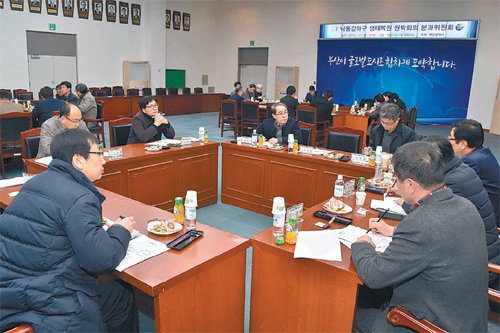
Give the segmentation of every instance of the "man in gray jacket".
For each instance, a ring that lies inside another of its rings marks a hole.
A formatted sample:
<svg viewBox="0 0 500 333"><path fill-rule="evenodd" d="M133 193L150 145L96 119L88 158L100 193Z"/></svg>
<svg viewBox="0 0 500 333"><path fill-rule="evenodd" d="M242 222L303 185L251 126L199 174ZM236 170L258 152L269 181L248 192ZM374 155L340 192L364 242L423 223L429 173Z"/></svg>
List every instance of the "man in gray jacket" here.
<svg viewBox="0 0 500 333"><path fill-rule="evenodd" d="M352 258L361 279L369 288L377 289L393 286L393 295L386 310L357 308L353 331L358 332L374 331L379 332L410 331L412 330L392 326L387 319L387 314L391 306L402 305L419 318L424 318L448 331L483 332L487 330L488 294L488 267L484 225L478 212L471 202L455 195L444 184L443 166L438 148L429 142L413 142L402 146L396 152L393 160L399 193L407 204L411 204L417 207L396 228L376 219L369 220L372 231L387 236L392 236L392 241L384 253L378 255L370 237L365 235L352 244Z"/></svg>
<svg viewBox="0 0 500 333"><path fill-rule="evenodd" d="M88 119L97 119L97 107L95 99L89 91L86 85L80 82L75 88L78 99L79 97L78 106L80 108L83 118Z"/></svg>

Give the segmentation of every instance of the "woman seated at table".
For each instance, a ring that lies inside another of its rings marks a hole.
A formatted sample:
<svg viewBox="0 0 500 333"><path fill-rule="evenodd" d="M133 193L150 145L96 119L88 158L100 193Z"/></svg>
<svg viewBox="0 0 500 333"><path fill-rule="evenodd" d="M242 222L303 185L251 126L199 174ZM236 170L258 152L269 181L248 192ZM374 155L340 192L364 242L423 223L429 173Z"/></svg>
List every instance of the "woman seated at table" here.
<svg viewBox="0 0 500 333"><path fill-rule="evenodd" d="M265 119L259 126L257 130L257 134L261 134L272 144L281 144L286 145L288 142L288 134L293 134L295 139L301 141L302 136L298 121L293 118L288 118L288 111L286 105L282 103L276 103L271 107L272 113L272 118Z"/></svg>
<svg viewBox="0 0 500 333"><path fill-rule="evenodd" d="M175 134L175 130L166 118L158 112L158 107L157 100L151 96L145 96L140 100L139 104L141 111L134 116L128 139L127 144L153 142L161 139L162 132L169 139L174 138Z"/></svg>

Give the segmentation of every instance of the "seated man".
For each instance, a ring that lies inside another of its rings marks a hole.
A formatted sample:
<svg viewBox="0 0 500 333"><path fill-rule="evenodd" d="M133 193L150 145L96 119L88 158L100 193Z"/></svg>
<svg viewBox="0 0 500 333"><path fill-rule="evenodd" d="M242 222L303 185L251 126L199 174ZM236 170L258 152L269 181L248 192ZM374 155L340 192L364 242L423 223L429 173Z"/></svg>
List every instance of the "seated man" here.
<svg viewBox="0 0 500 333"><path fill-rule="evenodd" d="M309 91L306 95L306 96L303 101L306 102L312 102L312 101L317 95L315 88L312 84L309 88Z"/></svg>
<svg viewBox="0 0 500 333"><path fill-rule="evenodd" d="M97 119L97 105L95 99L90 92L85 84L79 82L75 88L77 94L79 99L78 104L77 104L80 109L82 113L82 117L86 119Z"/></svg>
<svg viewBox="0 0 500 333"><path fill-rule="evenodd" d="M51 118L44 122L41 128L41 133L37 157L51 156L50 147L53 138L58 134L66 131L67 130L78 128L88 130L85 124L82 120L81 111L76 105L65 102L60 109L60 115Z"/></svg>
<svg viewBox="0 0 500 333"><path fill-rule="evenodd" d="M400 122L401 110L395 103L386 103L381 107L380 114L380 124L372 128L371 132L372 136L370 142L370 146L368 151L374 150L378 146L382 146L383 153L384 152L392 154L401 146L407 143L422 139L422 136L413 131L412 129Z"/></svg>
<svg viewBox="0 0 500 333"><path fill-rule="evenodd" d="M236 93L236 89L241 88L241 82L237 81L234 84L234 89L230 94L230 96Z"/></svg>
<svg viewBox="0 0 500 333"><path fill-rule="evenodd" d="M291 118L295 118L296 112L296 107L300 104L295 96L294 96L296 92L296 88L292 85L287 87L286 92L287 95L281 98L280 102L286 105L288 112L288 116Z"/></svg>
<svg viewBox="0 0 500 333"><path fill-rule="evenodd" d="M263 99L262 89L262 85L260 84L256 84L256 87L254 93L254 99L257 101L262 101Z"/></svg>
<svg viewBox="0 0 500 333"><path fill-rule="evenodd" d="M459 121L453 124L449 138L456 156L462 157L462 162L470 166L476 173L482 181L484 187L487 191L495 211L496 223L500 228L500 213L499 209L500 201L499 193L500 187L500 171L498 162L488 147L483 146L484 140L484 133L481 124L474 120L469 119Z"/></svg>
<svg viewBox="0 0 500 333"><path fill-rule="evenodd" d="M405 110L407 108L405 104L399 97L397 93L392 93L390 97L391 101L395 104L399 106L401 110Z"/></svg>
<svg viewBox="0 0 500 333"><path fill-rule="evenodd" d="M128 139L127 144L152 142L160 140L163 132L166 138L171 139L175 137L175 131L167 119L163 115L159 114L157 100L151 96L145 96L139 102L139 104L141 111L134 116Z"/></svg>
<svg viewBox="0 0 500 333"><path fill-rule="evenodd" d="M272 118L265 119L259 126L257 130L257 134L261 134L272 144L282 144L284 145L288 143L288 134L293 134L295 140L301 141L302 135L298 122L296 119L288 117L288 112L285 104L281 103L276 103L271 108L272 114Z"/></svg>
<svg viewBox="0 0 500 333"><path fill-rule="evenodd" d="M333 105L332 100L333 96L333 92L330 90L326 90L323 96L318 96L311 101L310 106L317 108L317 121L319 122L327 120L331 123L332 117Z"/></svg>
<svg viewBox="0 0 500 333"><path fill-rule="evenodd" d="M245 101L251 101L254 97L254 93L256 88L255 84L251 83L253 84L249 84L248 88L243 92L242 96Z"/></svg>
<svg viewBox="0 0 500 333"><path fill-rule="evenodd" d="M53 89L45 85L40 91L41 100L37 102L32 112L32 117L33 127L41 127L45 121L51 118L53 111L59 111L65 103L64 101L55 99L53 96Z"/></svg>
<svg viewBox="0 0 500 333"><path fill-rule="evenodd" d="M369 226L373 232L392 237L392 242L382 254L377 253L371 238L367 235L361 236L352 246L352 260L362 281L370 288L382 288L393 286L393 294L386 309L363 308L358 307L356 311L353 332L410 332L410 329L394 328L386 317L391 306L400 305L405 307L419 318L424 318L445 330L452 332L485 332L487 328L488 298L488 268L484 226L480 216L473 204L467 199L455 195L444 184L443 167L439 151L436 146L428 142L413 142L400 147L394 155L394 168L399 192L406 203L418 207L400 222L397 228L375 218L370 219Z"/></svg>
<svg viewBox="0 0 500 333"><path fill-rule="evenodd" d="M1 268L0 281L0 327L2 331L21 324L30 324L36 332L88 332L117 331L138 331L137 313L132 287L116 280L99 285L97 276L114 270L125 256L135 222L133 217L118 219L106 232L102 227L102 202L106 199L91 182L101 178L104 164L95 136L84 130L70 130L59 134L52 139L51 150L54 158L46 171L29 180L0 217L0 264Z"/></svg>
<svg viewBox="0 0 500 333"><path fill-rule="evenodd" d="M25 111L24 110L22 105L11 101L11 93L7 91L0 91L0 113L21 112Z"/></svg>
<svg viewBox="0 0 500 333"><path fill-rule="evenodd" d="M62 99L72 104L77 105L78 103L78 97L74 94L71 91L72 86L70 82L68 81L65 81L61 82L60 87L62 95Z"/></svg>
<svg viewBox="0 0 500 333"><path fill-rule="evenodd" d="M56 94L55 98L58 100L64 100L63 95L61 88L61 84L57 84L59 85L56 85Z"/></svg>
<svg viewBox="0 0 500 333"><path fill-rule="evenodd" d="M384 98L386 103L393 103L393 101L391 97L392 97L392 92L387 91L382 94Z"/></svg>
<svg viewBox="0 0 500 333"><path fill-rule="evenodd" d="M229 98L231 100L235 100L237 103L237 107L238 113L240 109L241 111L241 102L245 99L241 96L243 95L243 91L241 87L237 87L234 92Z"/></svg>

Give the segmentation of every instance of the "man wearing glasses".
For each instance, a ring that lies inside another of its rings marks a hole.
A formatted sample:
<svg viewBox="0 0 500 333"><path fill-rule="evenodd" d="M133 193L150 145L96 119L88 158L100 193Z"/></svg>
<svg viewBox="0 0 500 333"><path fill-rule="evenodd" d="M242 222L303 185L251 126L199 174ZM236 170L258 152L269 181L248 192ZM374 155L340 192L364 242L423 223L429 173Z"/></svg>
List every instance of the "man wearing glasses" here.
<svg viewBox="0 0 500 333"><path fill-rule="evenodd" d="M0 218L0 297L2 309L0 313L0 328L1 332L21 323L30 324L36 332L138 332L138 317L132 286L117 280L99 283L98 275L112 272L125 256L135 223L134 217L118 218L106 231L102 225L102 204L105 198L92 183L102 177L105 163L95 136L86 130L67 130L55 136L51 144L53 159L46 171L34 177L24 185Z"/></svg>
<svg viewBox="0 0 500 333"><path fill-rule="evenodd" d="M67 102L61 107L59 116L55 116L45 121L42 125L39 145L37 157L51 156L50 147L52 140L56 135L71 129L83 129L88 131L87 127L82 120L82 115L80 110L76 105Z"/></svg>
<svg viewBox="0 0 500 333"><path fill-rule="evenodd" d="M139 102L139 104L141 111L136 114L133 119L128 139L127 144L152 142L160 140L163 132L166 138L171 139L175 137L175 131L167 119L161 114L159 112L157 101L153 96L145 96Z"/></svg>
<svg viewBox="0 0 500 333"><path fill-rule="evenodd" d="M410 142L421 140L422 136L413 131L412 129L400 122L401 109L396 104L390 103L386 103L381 107L380 114L380 125L374 126L371 132L372 136L370 143L370 147L365 151L369 153L378 146L382 146L383 152L394 154L398 147Z"/></svg>
<svg viewBox="0 0 500 333"><path fill-rule="evenodd" d="M272 117L265 120L260 124L257 130L257 134L261 134L272 144L287 144L288 134L293 134L295 139L300 142L302 138L301 131L297 120L293 118L288 118L288 111L286 105L282 103L276 103L271 107L272 113Z"/></svg>

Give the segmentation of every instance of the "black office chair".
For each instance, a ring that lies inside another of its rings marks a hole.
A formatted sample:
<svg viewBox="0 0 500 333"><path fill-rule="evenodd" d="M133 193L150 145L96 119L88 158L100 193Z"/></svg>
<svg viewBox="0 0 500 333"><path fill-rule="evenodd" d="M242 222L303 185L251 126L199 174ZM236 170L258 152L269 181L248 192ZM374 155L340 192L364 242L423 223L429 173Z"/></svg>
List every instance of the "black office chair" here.
<svg viewBox="0 0 500 333"><path fill-rule="evenodd" d="M104 102L100 101L98 102L97 103L97 118L95 119L90 119L85 118L83 119L88 125L88 129L91 133L96 135L99 142L100 143L105 147L104 130L104 121L102 117L103 110L103 106Z"/></svg>
<svg viewBox="0 0 500 333"><path fill-rule="evenodd" d="M243 101L241 104L241 132L243 136L245 129L251 129L249 130L257 129L260 123L259 112L259 102Z"/></svg>
<svg viewBox="0 0 500 333"><path fill-rule="evenodd" d="M41 128L37 127L24 131L20 133L22 144L22 155L23 159L30 159L36 157L38 150L41 132Z"/></svg>
<svg viewBox="0 0 500 333"><path fill-rule="evenodd" d="M114 89L113 88L112 95L113 96L124 96L125 94L124 95L124 90Z"/></svg>
<svg viewBox="0 0 500 333"><path fill-rule="evenodd" d="M187 95L191 94L191 89L188 87L186 87L182 89L182 93L183 95Z"/></svg>
<svg viewBox="0 0 500 333"><path fill-rule="evenodd" d="M375 100L373 99L361 99L360 103L359 104L359 105L362 109L366 103L367 104L367 108L372 108L375 102Z"/></svg>
<svg viewBox="0 0 500 333"><path fill-rule="evenodd" d="M109 121L110 145L111 147L118 146L126 145L129 135L131 127L132 122L133 118L122 118L118 119Z"/></svg>
<svg viewBox="0 0 500 333"><path fill-rule="evenodd" d="M33 93L31 92L25 92L18 95L18 100L23 101L28 101L33 100Z"/></svg>
<svg viewBox="0 0 500 333"><path fill-rule="evenodd" d="M326 147L328 149L346 151L344 152L358 153L360 144L361 136L357 134L337 132L328 131Z"/></svg>
<svg viewBox="0 0 500 333"><path fill-rule="evenodd" d="M301 132L302 136L301 141L300 139L299 144L304 145L310 146L311 144L311 140L312 128L301 128Z"/></svg>
<svg viewBox="0 0 500 333"><path fill-rule="evenodd" d="M112 96L112 91L111 87L101 87L101 90L105 91L105 96Z"/></svg>
<svg viewBox="0 0 500 333"><path fill-rule="evenodd" d="M194 93L197 94L202 94L203 92L203 88L201 87L195 87L194 89Z"/></svg>
<svg viewBox="0 0 500 333"><path fill-rule="evenodd" d="M168 88L168 95L178 95L178 88Z"/></svg>
<svg viewBox="0 0 500 333"><path fill-rule="evenodd" d="M108 95L107 90L105 89L99 89L94 93L96 93L96 97L107 97Z"/></svg>
<svg viewBox="0 0 500 333"><path fill-rule="evenodd" d="M156 88L156 96L162 96L167 94L167 92L166 88Z"/></svg>
<svg viewBox="0 0 500 333"><path fill-rule="evenodd" d="M3 178L6 178L4 159L22 155L22 147L21 132L31 129L32 123L31 114L26 112L11 112L9 113L0 114L0 161Z"/></svg>
<svg viewBox="0 0 500 333"><path fill-rule="evenodd" d="M142 88L142 95L145 96L151 96L152 94L152 89L150 88Z"/></svg>
<svg viewBox="0 0 500 333"><path fill-rule="evenodd" d="M234 131L234 137L236 138L239 131L239 122L240 118L237 111L237 102L233 100L225 99L221 101L221 137L223 137L224 125L229 125Z"/></svg>
<svg viewBox="0 0 500 333"><path fill-rule="evenodd" d="M127 89L127 96L139 96L139 89L133 88L131 89Z"/></svg>

